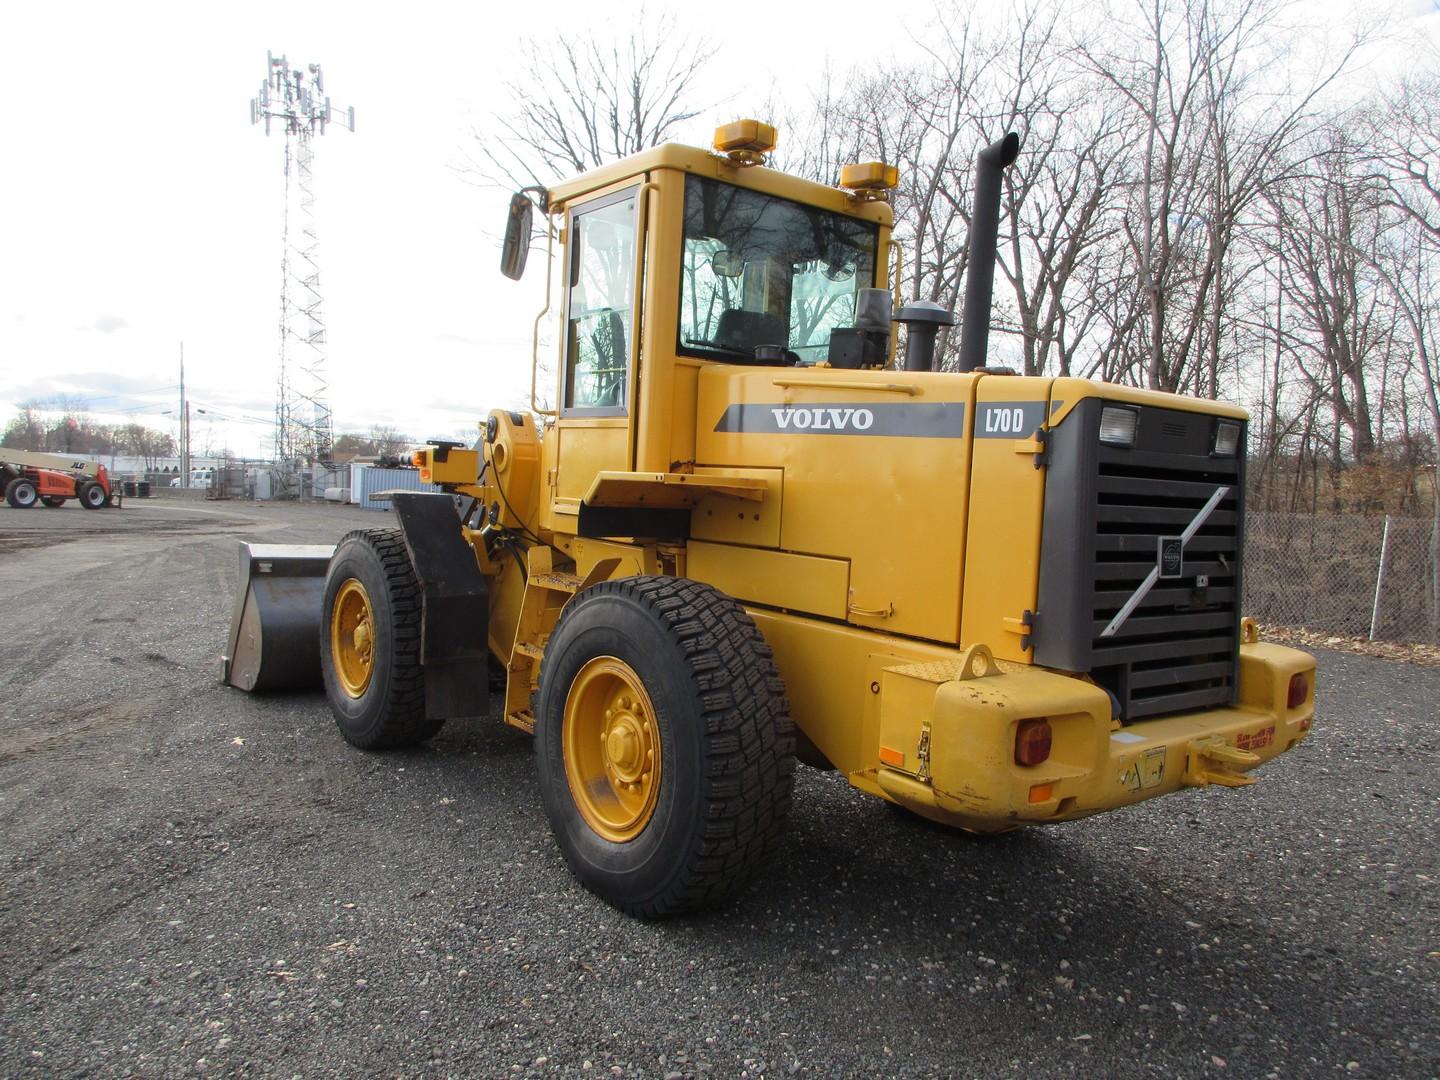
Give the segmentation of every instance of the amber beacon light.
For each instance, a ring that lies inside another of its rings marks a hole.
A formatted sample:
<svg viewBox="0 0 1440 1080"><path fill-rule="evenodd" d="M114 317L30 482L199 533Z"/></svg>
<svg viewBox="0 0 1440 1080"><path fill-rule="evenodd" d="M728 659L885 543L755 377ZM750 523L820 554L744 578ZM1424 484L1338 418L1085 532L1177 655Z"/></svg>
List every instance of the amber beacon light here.
<svg viewBox="0 0 1440 1080"><path fill-rule="evenodd" d="M773 126L754 119L741 119L717 128L714 135L713 145L715 150L739 165L764 164L764 155L774 150L777 143L776 131Z"/></svg>

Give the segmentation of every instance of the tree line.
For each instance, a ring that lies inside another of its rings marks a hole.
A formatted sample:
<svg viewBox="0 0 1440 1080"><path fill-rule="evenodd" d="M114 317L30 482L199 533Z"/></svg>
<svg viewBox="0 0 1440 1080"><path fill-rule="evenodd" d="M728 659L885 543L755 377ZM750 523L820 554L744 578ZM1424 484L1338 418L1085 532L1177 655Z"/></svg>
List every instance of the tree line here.
<svg viewBox="0 0 1440 1080"><path fill-rule="evenodd" d="M902 184L894 197L905 295L957 307L964 277L974 150L1009 129L1022 137L1021 159L1006 174L992 347L999 360L1028 375L1076 375L1189 395L1236 400L1251 409L1252 501L1270 509L1419 513L1433 511L1440 426L1435 339L1440 330L1440 87L1433 50L1405 74L1356 98L1350 67L1367 40L1358 33L1330 51L1293 26L1298 7L1261 0L1114 0L1077 29L1077 5L1036 7L982 33L963 21L947 22L931 40L930 62L825 88L803 125L794 165L832 182L840 162L878 156L901 166ZM940 354L952 364L959 334L950 334Z"/></svg>
<svg viewBox="0 0 1440 1080"><path fill-rule="evenodd" d="M830 76L798 107L759 107L781 130L776 166L832 184L845 162L878 159L900 166L901 186L893 193L902 295L960 307L977 148L1014 129L1023 141L1019 161L1006 174L990 361L1030 375L1079 376L1238 402L1250 408L1251 495L1257 507L1321 512L1436 514L1436 448L1440 441L1440 53L1408 42L1389 41L1388 76L1361 75L1355 61L1374 40L1359 30L1327 43L1304 6L1279 0L1076 0L1013 9L978 24L954 7L938 8L919 62ZM625 43L531 49L530 60L552 78L519 85L481 153L484 176L553 180L662 141L695 114L699 71L724 59L666 19ZM954 364L958 333L939 341L941 363Z"/></svg>
<svg viewBox="0 0 1440 1080"><path fill-rule="evenodd" d="M147 469L156 468L159 460L176 456L178 450L175 439L170 435L136 422L117 424L98 423L79 410L63 406L51 410L35 404L26 404L19 407L5 429L0 445L22 450L91 455L128 455L143 458Z"/></svg>
<svg viewBox="0 0 1440 1080"><path fill-rule="evenodd" d="M22 404L5 427L0 445L21 450L102 456L127 455L144 459L146 469L155 469L161 460L179 456L180 446L172 435L137 422L110 424L97 422L82 409L61 400L48 404L33 402ZM335 438L334 453L362 456L399 456L415 444L410 436L389 425L375 424L366 431L345 432ZM208 442L204 446L191 448L200 458L217 456ZM220 456L228 456L228 451L221 451Z"/></svg>

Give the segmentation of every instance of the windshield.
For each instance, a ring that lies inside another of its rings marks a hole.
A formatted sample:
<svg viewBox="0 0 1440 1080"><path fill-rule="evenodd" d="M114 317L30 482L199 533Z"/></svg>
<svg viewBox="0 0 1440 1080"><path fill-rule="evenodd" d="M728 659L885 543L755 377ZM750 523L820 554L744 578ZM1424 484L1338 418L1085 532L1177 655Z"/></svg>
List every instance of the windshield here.
<svg viewBox="0 0 1440 1080"><path fill-rule="evenodd" d="M794 351L805 364L826 359L831 329L853 325L856 290L874 286L878 230L877 225L713 180L689 176L686 185L679 353L714 359L751 359L757 345L779 345Z"/></svg>

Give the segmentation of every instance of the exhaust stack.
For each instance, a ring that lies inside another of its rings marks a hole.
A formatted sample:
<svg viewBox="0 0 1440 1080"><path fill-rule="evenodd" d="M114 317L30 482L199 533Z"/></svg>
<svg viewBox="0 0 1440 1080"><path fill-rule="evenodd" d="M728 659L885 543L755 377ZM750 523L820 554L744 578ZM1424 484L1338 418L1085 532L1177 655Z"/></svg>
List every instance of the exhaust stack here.
<svg viewBox="0 0 1440 1080"><path fill-rule="evenodd" d="M977 156L974 197L968 247L968 265L964 305L962 315L959 371L972 371L986 364L999 221L1002 173L1018 158L1019 136L1012 131L1003 138L983 148Z"/></svg>

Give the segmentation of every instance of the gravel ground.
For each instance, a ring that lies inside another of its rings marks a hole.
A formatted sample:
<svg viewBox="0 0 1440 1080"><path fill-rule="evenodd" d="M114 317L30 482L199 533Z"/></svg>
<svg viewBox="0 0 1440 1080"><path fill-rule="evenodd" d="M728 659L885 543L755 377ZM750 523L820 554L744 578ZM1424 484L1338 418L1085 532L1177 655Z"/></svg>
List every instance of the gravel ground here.
<svg viewBox="0 0 1440 1080"><path fill-rule="evenodd" d="M1267 768L1253 789L1190 792L1098 819L982 842L934 828L851 791L837 776L801 769L789 835L776 864L731 908L658 925L625 919L574 884L549 836L537 798L530 742L493 719L452 723L425 749L374 756L342 743L320 695L253 697L218 685L218 661L233 599L235 538L324 543L379 516L338 508L157 501L114 511L0 509L0 662L5 688L0 737L0 1074L31 1074L811 1076L1434 1076L1440 1073L1440 962L1436 711L1440 670L1324 651L1316 736Z"/></svg>

